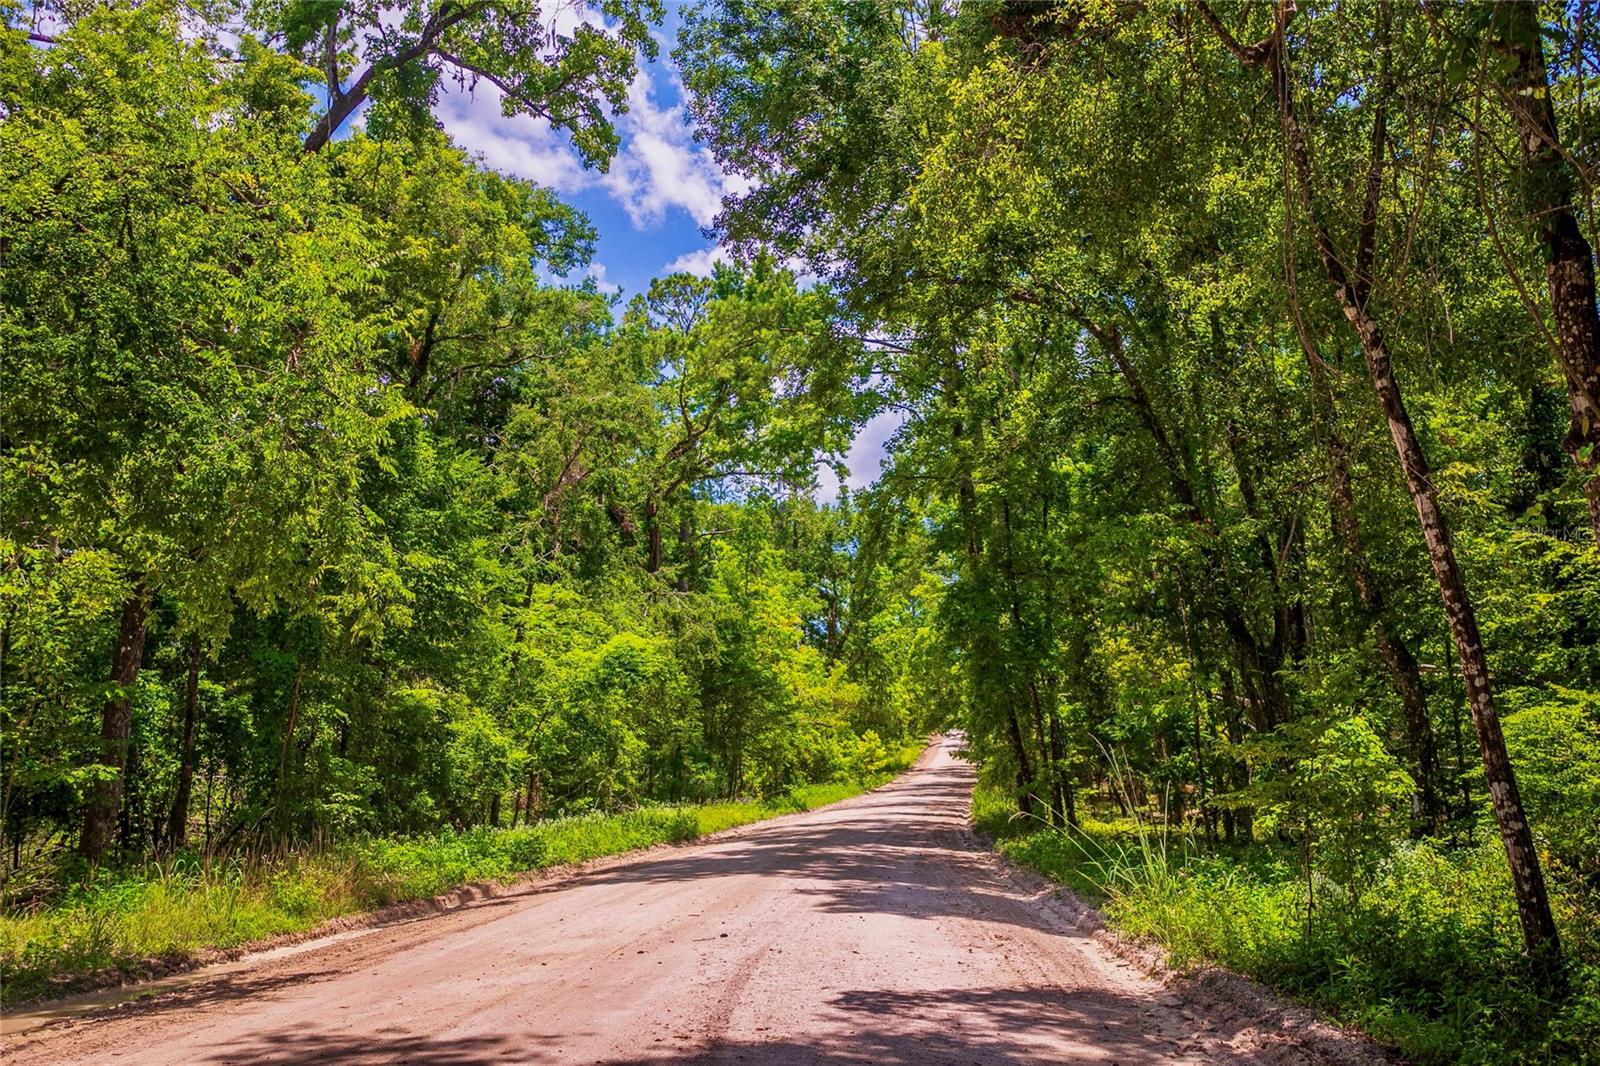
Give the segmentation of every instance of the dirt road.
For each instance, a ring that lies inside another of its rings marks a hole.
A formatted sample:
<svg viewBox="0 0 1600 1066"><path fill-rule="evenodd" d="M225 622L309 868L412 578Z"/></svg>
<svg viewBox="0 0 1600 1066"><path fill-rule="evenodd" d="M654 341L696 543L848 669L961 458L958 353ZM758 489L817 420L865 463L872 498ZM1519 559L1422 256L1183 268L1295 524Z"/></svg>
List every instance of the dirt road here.
<svg viewBox="0 0 1600 1066"><path fill-rule="evenodd" d="M166 1064L317 1062L402 1062L423 1064L700 1062L813 1064L1148 1063L1282 1060L1287 1047L1265 1048L1114 958L1069 921L1064 910L974 845L965 826L973 771L939 745L895 784L842 804L761 824L707 844L664 850L417 922L375 930L208 979L156 999L6 1040L6 1062Z"/></svg>

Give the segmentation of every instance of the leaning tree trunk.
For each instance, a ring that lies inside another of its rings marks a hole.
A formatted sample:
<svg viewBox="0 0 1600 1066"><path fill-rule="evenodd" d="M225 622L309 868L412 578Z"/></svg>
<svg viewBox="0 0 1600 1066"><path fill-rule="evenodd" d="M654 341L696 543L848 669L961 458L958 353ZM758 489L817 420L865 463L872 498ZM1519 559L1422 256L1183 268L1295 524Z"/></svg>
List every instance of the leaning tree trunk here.
<svg viewBox="0 0 1600 1066"><path fill-rule="evenodd" d="M1408 415L1382 332L1364 313L1353 317L1376 391L1400 457L1459 656L1493 804L1514 879L1517 903L1529 954L1547 966L1559 959L1559 942L1538 857L1507 752L1492 691L1485 650L1465 583L1455 556L1448 524L1440 511L1429 468Z"/></svg>
<svg viewBox="0 0 1600 1066"><path fill-rule="evenodd" d="M1571 413L1569 430L1562 444L1584 475L1584 489L1596 542L1600 545L1600 324L1592 249L1582 231L1573 204L1575 180L1562 148L1543 49L1538 5L1531 3L1509 3L1496 6L1495 15L1502 31L1498 44L1515 62L1504 96L1520 133L1529 210L1538 223L1547 258L1547 281L1557 333L1557 356L1567 384Z"/></svg>
<svg viewBox="0 0 1600 1066"><path fill-rule="evenodd" d="M1405 406L1383 331L1371 313L1359 282L1348 272L1317 210L1314 198L1310 149L1296 113L1286 59L1286 29L1293 7L1280 8L1276 27L1269 40L1247 47L1237 42L1203 1L1197 6L1230 51L1246 66L1267 66L1278 104L1285 143L1318 253L1329 282L1358 339L1407 482L1459 656L1494 809L1514 882L1514 892L1527 950L1537 970L1553 975L1560 967L1559 939L1536 849L1509 760L1495 704L1485 651L1446 521L1439 506L1430 469Z"/></svg>
<svg viewBox="0 0 1600 1066"><path fill-rule="evenodd" d="M1122 336L1115 327L1103 327L1080 317L1079 321L1110 353L1165 467L1174 494L1192 524L1208 534L1201 544L1210 569L1221 576L1226 566L1216 536L1216 526L1204 508L1143 382L1126 350ZM1256 638L1243 607L1224 579L1216 606L1225 631L1236 647L1242 663L1256 676L1264 694L1263 703L1267 729L1273 728L1291 718L1290 698L1280 673L1283 666L1280 639L1266 644Z"/></svg>
<svg viewBox="0 0 1600 1066"><path fill-rule="evenodd" d="M1349 447L1340 430L1337 399L1326 364L1300 310L1293 255L1285 257L1292 317L1313 388L1313 404L1325 425L1318 435L1328 460L1334 531L1346 554L1351 577L1393 687L1401 701L1407 744L1425 831L1439 832L1446 811L1439 792L1437 748L1417 660L1407 644L1389 625L1387 604L1369 561L1359 524L1349 458ZM1387 108L1380 101L1370 137L1364 200L1357 241L1353 285L1358 303L1366 305L1373 289L1373 263L1387 143ZM1284 234L1287 247L1293 248L1295 235L1292 191L1286 190ZM1380 82L1387 84L1389 51L1384 48L1380 62Z"/></svg>
<svg viewBox="0 0 1600 1066"><path fill-rule="evenodd" d="M134 687L138 678L148 628L146 591L140 579L123 606L114 655L111 681L114 688L102 707L100 764L113 770L111 775L95 782L85 811L80 850L92 865L101 862L111 842L121 809L132 721Z"/></svg>

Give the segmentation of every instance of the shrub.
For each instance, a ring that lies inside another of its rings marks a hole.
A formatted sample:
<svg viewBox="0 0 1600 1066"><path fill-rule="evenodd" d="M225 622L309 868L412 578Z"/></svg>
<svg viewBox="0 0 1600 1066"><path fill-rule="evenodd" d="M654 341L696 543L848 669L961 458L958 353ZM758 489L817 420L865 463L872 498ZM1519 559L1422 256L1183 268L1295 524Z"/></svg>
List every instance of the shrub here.
<svg viewBox="0 0 1600 1066"><path fill-rule="evenodd" d="M1192 838L1168 838L1133 827L1108 835L1106 822L1087 822L1082 831L1062 832L1009 818L1003 792L983 787L974 800L975 822L999 836L998 846L1007 856L1102 901L1108 922L1125 933L1160 945L1174 965L1217 963L1318 1003L1420 1062L1591 1062L1600 1043L1600 951L1580 900L1557 894L1554 901L1570 961L1571 994L1557 1002L1543 996L1529 982L1519 949L1520 933L1503 852L1497 837L1463 849L1432 841L1404 843L1370 865L1353 886L1320 876L1315 886L1316 907L1309 909L1298 846L1261 845L1224 851L1206 851Z"/></svg>

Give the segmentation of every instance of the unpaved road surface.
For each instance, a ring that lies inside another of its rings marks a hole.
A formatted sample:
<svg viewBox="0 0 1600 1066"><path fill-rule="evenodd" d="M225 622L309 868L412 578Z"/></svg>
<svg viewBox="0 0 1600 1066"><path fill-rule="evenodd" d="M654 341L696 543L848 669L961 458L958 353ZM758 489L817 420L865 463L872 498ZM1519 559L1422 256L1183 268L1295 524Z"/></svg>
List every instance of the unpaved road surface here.
<svg viewBox="0 0 1600 1066"><path fill-rule="evenodd" d="M936 1066L940 1064L1119 1063L1307 1061L1296 1049L1240 1039L1249 1029L1178 995L1114 958L1070 921L1069 914L973 843L966 823L973 771L939 744L894 784L839 805L763 823L707 844L657 850L557 882L540 883L426 920L377 929L198 981L173 993L7 1039L7 1062L152 1064L350 1062L439 1064L695 1062Z"/></svg>

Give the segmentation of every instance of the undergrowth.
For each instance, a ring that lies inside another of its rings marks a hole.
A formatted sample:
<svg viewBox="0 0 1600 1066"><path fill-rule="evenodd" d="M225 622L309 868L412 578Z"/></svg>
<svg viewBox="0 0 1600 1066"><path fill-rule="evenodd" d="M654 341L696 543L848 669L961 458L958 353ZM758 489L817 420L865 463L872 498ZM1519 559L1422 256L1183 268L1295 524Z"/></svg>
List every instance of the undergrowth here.
<svg viewBox="0 0 1600 1066"><path fill-rule="evenodd" d="M137 976L152 970L152 960L182 961L206 949L223 949L313 928L326 921L393 903L428 898L468 883L506 880L538 870L667 843L681 843L741 825L837 802L882 783L913 763L922 746L912 745L892 754L881 771L865 780L805 785L766 800L642 808L628 812L553 819L514 829L479 828L421 836L360 839L324 851L210 860L190 854L124 871L104 871L90 883L73 885L48 903L0 915L0 999L7 1006L103 982L107 975Z"/></svg>
<svg viewBox="0 0 1600 1066"><path fill-rule="evenodd" d="M1189 836L1163 833L1133 819L1085 820L1080 829L1064 831L1018 818L1003 791L982 786L974 797L974 821L1008 857L1065 884L1099 904L1113 928L1160 946L1175 967L1219 964L1328 1010L1419 1063L1600 1063L1600 920L1581 892L1556 892L1553 898L1568 960L1566 995L1543 994L1529 978L1518 949L1521 939L1504 853L1492 834L1472 846L1455 847L1432 841L1409 842L1393 851L1362 884L1341 886L1318 876L1312 882L1313 907L1308 911L1306 881L1293 846L1205 847Z"/></svg>

